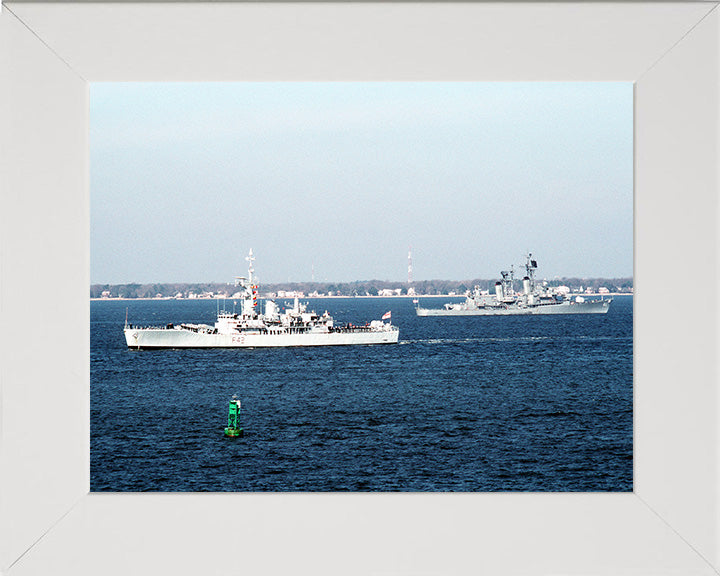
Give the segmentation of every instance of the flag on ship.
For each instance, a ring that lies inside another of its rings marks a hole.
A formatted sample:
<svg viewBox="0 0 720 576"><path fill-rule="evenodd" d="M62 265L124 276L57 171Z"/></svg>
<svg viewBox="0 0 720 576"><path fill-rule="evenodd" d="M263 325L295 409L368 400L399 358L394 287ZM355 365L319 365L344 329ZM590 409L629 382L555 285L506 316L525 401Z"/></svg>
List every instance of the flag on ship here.
<svg viewBox="0 0 720 576"><path fill-rule="evenodd" d="M382 320L387 320L391 319L391 311L389 311L382 315Z"/></svg>

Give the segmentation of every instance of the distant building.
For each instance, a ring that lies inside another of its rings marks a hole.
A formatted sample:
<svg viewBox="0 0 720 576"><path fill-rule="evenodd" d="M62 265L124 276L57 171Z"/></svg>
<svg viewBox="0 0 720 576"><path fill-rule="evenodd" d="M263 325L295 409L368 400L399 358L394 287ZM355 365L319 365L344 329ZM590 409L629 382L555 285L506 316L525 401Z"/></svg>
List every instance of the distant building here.
<svg viewBox="0 0 720 576"><path fill-rule="evenodd" d="M106 290L101 293L101 298L105 298L106 299L111 297L111 292L108 290Z"/></svg>
<svg viewBox="0 0 720 576"><path fill-rule="evenodd" d="M599 294L609 294L610 292L608 288L604 287L600 287L598 291Z"/></svg>
<svg viewBox="0 0 720 576"><path fill-rule="evenodd" d="M277 293L277 297L280 298L304 298L304 292L300 291L289 291L279 290Z"/></svg>

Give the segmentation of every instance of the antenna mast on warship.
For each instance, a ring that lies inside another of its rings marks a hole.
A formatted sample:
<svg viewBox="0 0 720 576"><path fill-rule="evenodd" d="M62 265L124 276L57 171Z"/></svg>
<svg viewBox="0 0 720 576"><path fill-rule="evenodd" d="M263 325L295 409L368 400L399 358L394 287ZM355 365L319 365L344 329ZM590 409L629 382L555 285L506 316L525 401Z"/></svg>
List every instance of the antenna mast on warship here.
<svg viewBox="0 0 720 576"><path fill-rule="evenodd" d="M532 254L528 252L527 256L526 269L526 274L529 281L529 293L535 291L535 281L534 274L537 267L537 261L532 259Z"/></svg>

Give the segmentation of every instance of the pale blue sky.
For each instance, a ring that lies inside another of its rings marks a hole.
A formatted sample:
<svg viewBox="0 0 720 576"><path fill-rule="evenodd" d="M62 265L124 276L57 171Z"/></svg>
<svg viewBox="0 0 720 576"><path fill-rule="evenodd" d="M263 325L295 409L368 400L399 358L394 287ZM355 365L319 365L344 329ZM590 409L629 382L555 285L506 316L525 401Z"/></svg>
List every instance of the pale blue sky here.
<svg viewBox="0 0 720 576"><path fill-rule="evenodd" d="M494 278L511 264L523 264L525 251L531 250L539 262L539 276L631 276L633 251L632 198L632 83L370 83L93 83L90 89L91 283L229 281L246 271L245 255L250 247L257 257L255 268L261 282L310 281L313 265L316 281L407 280L407 248L412 245L415 280Z"/></svg>

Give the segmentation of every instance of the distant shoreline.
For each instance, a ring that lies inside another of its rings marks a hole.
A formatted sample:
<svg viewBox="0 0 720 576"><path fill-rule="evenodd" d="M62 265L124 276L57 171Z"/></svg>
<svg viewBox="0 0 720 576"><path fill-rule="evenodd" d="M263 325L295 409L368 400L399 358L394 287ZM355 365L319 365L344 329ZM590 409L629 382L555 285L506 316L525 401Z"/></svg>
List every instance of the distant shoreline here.
<svg viewBox="0 0 720 576"><path fill-rule="evenodd" d="M381 296L360 295L354 296L309 296L297 297L301 300L330 299L401 299L440 298L463 298L465 295L457 295L442 294L438 295L403 295ZM102 298L95 298L91 297L89 301L164 301L168 300L187 301L191 300L196 301L214 301L240 299L230 297L196 298L178 298L167 296L169 297L135 298L124 298L120 297ZM635 296L633 293L621 292L612 292L607 294L591 293L585 293L571 294L576 296L589 297ZM271 298L261 297L260 299L265 300L269 299L278 300L289 300L294 299L294 295L289 297L277 297Z"/></svg>

